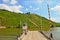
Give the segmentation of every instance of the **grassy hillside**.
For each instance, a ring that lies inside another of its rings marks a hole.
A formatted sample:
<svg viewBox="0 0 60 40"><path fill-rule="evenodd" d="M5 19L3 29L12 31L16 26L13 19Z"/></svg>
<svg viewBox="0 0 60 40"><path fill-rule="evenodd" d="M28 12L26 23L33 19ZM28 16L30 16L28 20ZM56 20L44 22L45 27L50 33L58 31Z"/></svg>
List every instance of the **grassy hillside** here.
<svg viewBox="0 0 60 40"><path fill-rule="evenodd" d="M30 13L22 14L22 13L14 13L14 12L10 12L6 10L0 10L0 26L2 26L3 27L4 26L4 27L7 27L6 29L3 29L3 30L8 30L8 31L11 31L8 29L7 28L10 28L10 27L18 27L19 25L20 24L21 27L23 25L23 23L27 23L28 27L29 30L40 30L40 27L41 27L41 16L35 14L30 14ZM48 19L45 18L44 17L42 17L42 30L46 30L49 29L49 22ZM58 23L51 21L54 26L58 26L59 25ZM15 31L18 32L18 30L21 30L18 28L17 31L16 30L14 31L13 32L15 32ZM2 33L4 33L4 31ZM13 34L12 32L11 34ZM17 35L18 33L16 33ZM20 28L22 28L20 27ZM1 30L1 29L0 29ZM7 31L6 31L7 32ZM19 31L20 32L20 31Z"/></svg>
<svg viewBox="0 0 60 40"><path fill-rule="evenodd" d="M41 17L39 15L33 14L31 14L27 13L29 14L24 14L11 12L4 10L0 10L0 24L6 27L17 27L19 25L20 21L22 25L25 21L28 25L28 27L39 27L41 26ZM49 27L49 23L48 19L47 19L43 17L42 18L42 26L45 27ZM55 25L53 26L57 26L58 24L54 22L51 23ZM38 26L36 26L36 25L37 25Z"/></svg>

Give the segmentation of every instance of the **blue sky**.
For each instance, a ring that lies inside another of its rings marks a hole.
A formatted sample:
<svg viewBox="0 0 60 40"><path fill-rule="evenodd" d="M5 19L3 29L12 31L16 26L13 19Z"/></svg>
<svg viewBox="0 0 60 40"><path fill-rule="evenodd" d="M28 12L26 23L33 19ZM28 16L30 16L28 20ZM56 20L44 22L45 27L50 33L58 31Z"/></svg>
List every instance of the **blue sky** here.
<svg viewBox="0 0 60 40"><path fill-rule="evenodd" d="M12 12L18 12L16 13L23 12L23 13L30 12L35 13L44 17L48 18L48 13L47 2L49 5L51 17L51 21L52 20L56 22L60 22L60 0L0 0L0 9L4 9L8 10Z"/></svg>

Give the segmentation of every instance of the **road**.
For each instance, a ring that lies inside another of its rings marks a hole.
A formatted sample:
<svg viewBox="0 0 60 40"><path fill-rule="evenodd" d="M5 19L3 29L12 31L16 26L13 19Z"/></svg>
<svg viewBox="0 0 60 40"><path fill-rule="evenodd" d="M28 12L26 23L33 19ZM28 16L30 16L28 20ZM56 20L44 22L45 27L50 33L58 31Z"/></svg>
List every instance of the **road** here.
<svg viewBox="0 0 60 40"><path fill-rule="evenodd" d="M36 31L28 31L27 35L26 35L21 39L24 40L47 40L40 32Z"/></svg>

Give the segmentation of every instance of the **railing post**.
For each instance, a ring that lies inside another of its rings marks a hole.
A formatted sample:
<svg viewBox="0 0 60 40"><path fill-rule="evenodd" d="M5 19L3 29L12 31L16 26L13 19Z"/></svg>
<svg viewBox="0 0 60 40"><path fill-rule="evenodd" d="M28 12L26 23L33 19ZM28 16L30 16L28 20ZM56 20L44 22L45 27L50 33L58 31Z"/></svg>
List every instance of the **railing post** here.
<svg viewBox="0 0 60 40"><path fill-rule="evenodd" d="M27 32L27 24L25 22L22 27L24 35L25 34L26 36Z"/></svg>
<svg viewBox="0 0 60 40"><path fill-rule="evenodd" d="M53 34L52 33L53 25L51 23L50 28L50 39L53 40Z"/></svg>

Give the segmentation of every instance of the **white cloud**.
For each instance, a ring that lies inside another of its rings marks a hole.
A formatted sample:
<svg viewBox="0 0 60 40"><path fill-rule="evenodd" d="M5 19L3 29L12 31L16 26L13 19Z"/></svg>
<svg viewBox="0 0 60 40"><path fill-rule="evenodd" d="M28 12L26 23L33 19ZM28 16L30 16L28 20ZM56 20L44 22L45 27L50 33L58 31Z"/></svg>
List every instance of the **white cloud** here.
<svg viewBox="0 0 60 40"><path fill-rule="evenodd" d="M50 9L56 11L59 10L60 10L60 6L56 6L53 8Z"/></svg>
<svg viewBox="0 0 60 40"><path fill-rule="evenodd" d="M16 4L17 2L17 0L11 0L11 4Z"/></svg>
<svg viewBox="0 0 60 40"><path fill-rule="evenodd" d="M28 6L31 8L32 8L32 6Z"/></svg>
<svg viewBox="0 0 60 40"><path fill-rule="evenodd" d="M36 8L35 11L39 10L39 8Z"/></svg>
<svg viewBox="0 0 60 40"><path fill-rule="evenodd" d="M55 22L60 22L60 18L56 18L52 17L51 20Z"/></svg>
<svg viewBox="0 0 60 40"><path fill-rule="evenodd" d="M15 6L9 6L5 4L0 4L0 9L4 9L9 11L18 13L20 12L23 13L19 10L23 7L21 5Z"/></svg>
<svg viewBox="0 0 60 40"><path fill-rule="evenodd" d="M10 0L2 0L4 3L8 3Z"/></svg>
<svg viewBox="0 0 60 40"><path fill-rule="evenodd" d="M53 15L57 15L53 18L53 17L50 19L56 22L60 22L60 17L59 19L60 13L60 6L58 5L54 6L56 7L51 8L51 11L55 14Z"/></svg>
<svg viewBox="0 0 60 40"><path fill-rule="evenodd" d="M8 2L10 0L3 0L3 2Z"/></svg>
<svg viewBox="0 0 60 40"><path fill-rule="evenodd" d="M42 1L44 0L38 0L35 2L40 3L44 2Z"/></svg>
<svg viewBox="0 0 60 40"><path fill-rule="evenodd" d="M27 0L29 1L25 1L23 2L27 5L32 4L39 4L39 5L44 1L42 0Z"/></svg>
<svg viewBox="0 0 60 40"><path fill-rule="evenodd" d="M16 0L3 0L4 3L15 4L19 2Z"/></svg>
<svg viewBox="0 0 60 40"><path fill-rule="evenodd" d="M35 0L31 2L39 4L43 2L43 0Z"/></svg>
<svg viewBox="0 0 60 40"><path fill-rule="evenodd" d="M27 7L26 10L27 11L29 11Z"/></svg>
<svg viewBox="0 0 60 40"><path fill-rule="evenodd" d="M51 9L56 15L60 15L60 6L58 5L52 8Z"/></svg>

